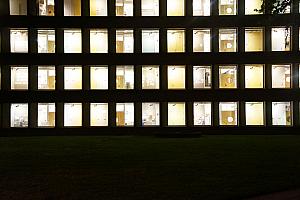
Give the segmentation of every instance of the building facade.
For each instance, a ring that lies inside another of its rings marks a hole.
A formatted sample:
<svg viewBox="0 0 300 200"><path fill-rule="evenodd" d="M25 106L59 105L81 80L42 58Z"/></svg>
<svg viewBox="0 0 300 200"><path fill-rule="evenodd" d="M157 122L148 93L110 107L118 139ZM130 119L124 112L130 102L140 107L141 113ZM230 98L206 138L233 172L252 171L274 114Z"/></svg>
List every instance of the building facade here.
<svg viewBox="0 0 300 200"><path fill-rule="evenodd" d="M102 134L117 132L142 132L188 130L214 132L218 130L234 132L261 130L278 130L290 132L298 132L300 127L299 108L300 95L299 80L300 55L299 32L299 0L294 0L292 5L281 14L259 13L254 10L260 8L261 0L22 0L2 0L0 4L1 44L1 93L1 129L13 132L72 132L77 130Z"/></svg>

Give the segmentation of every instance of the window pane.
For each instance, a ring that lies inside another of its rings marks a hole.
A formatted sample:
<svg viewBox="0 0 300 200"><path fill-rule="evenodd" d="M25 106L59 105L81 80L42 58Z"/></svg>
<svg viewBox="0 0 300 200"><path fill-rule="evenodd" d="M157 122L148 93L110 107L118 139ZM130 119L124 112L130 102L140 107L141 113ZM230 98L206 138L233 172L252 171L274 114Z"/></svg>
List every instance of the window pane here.
<svg viewBox="0 0 300 200"><path fill-rule="evenodd" d="M116 16L133 16L133 0L116 0Z"/></svg>
<svg viewBox="0 0 300 200"><path fill-rule="evenodd" d="M55 30L38 30L38 53L55 53Z"/></svg>
<svg viewBox="0 0 300 200"><path fill-rule="evenodd" d="M107 16L107 0L90 0L90 16Z"/></svg>
<svg viewBox="0 0 300 200"><path fill-rule="evenodd" d="M78 89L82 89L82 68L80 67L75 66L73 67L64 67L64 89L68 89L73 90Z"/></svg>
<svg viewBox="0 0 300 200"><path fill-rule="evenodd" d="M134 43L133 30L117 30L116 33L116 52L119 53L133 53L134 51Z"/></svg>
<svg viewBox="0 0 300 200"><path fill-rule="evenodd" d="M290 38L290 28L272 28L272 51L288 51L292 50L290 48L291 43Z"/></svg>
<svg viewBox="0 0 300 200"><path fill-rule="evenodd" d="M185 52L185 30L169 30L168 29L167 34L168 52Z"/></svg>
<svg viewBox="0 0 300 200"><path fill-rule="evenodd" d="M159 89L159 66L142 66L142 89Z"/></svg>
<svg viewBox="0 0 300 200"><path fill-rule="evenodd" d="M141 10L142 16L159 16L159 0L141 0Z"/></svg>
<svg viewBox="0 0 300 200"><path fill-rule="evenodd" d="M168 66L168 89L185 89L185 66Z"/></svg>
<svg viewBox="0 0 300 200"><path fill-rule="evenodd" d="M27 103L24 103L20 104L11 104L11 115L10 126L13 127L28 127L28 105Z"/></svg>
<svg viewBox="0 0 300 200"><path fill-rule="evenodd" d="M193 66L193 78L194 88L196 89L200 89L211 88L211 66Z"/></svg>
<svg viewBox="0 0 300 200"><path fill-rule="evenodd" d="M236 29L220 29L219 32L219 52L237 52L237 38Z"/></svg>
<svg viewBox="0 0 300 200"><path fill-rule="evenodd" d="M264 86L264 66L262 65L245 65L245 87L248 88L263 88Z"/></svg>
<svg viewBox="0 0 300 200"><path fill-rule="evenodd" d="M257 11L254 10L260 10L262 3L262 1L260 0L245 0L245 15L250 15L263 14L261 13L260 13Z"/></svg>
<svg viewBox="0 0 300 200"><path fill-rule="evenodd" d="M54 0L39 0L39 15L42 16L54 16Z"/></svg>
<svg viewBox="0 0 300 200"><path fill-rule="evenodd" d="M207 126L211 125L211 121L212 117L211 112L211 103L209 102L195 102L194 105L194 125L197 126Z"/></svg>
<svg viewBox="0 0 300 200"><path fill-rule="evenodd" d="M211 51L210 30L211 29L199 29L197 30L193 30L193 52L209 52Z"/></svg>
<svg viewBox="0 0 300 200"><path fill-rule="evenodd" d="M28 53L28 30L22 29L14 29L10 30L10 42L11 52L14 53Z"/></svg>
<svg viewBox="0 0 300 200"><path fill-rule="evenodd" d="M263 51L264 36L263 35L264 33L263 28L246 28L245 31L245 50L246 52L253 51Z"/></svg>
<svg viewBox="0 0 300 200"><path fill-rule="evenodd" d="M193 0L193 16L210 16L210 0Z"/></svg>
<svg viewBox="0 0 300 200"><path fill-rule="evenodd" d="M64 125L65 127L76 126L82 126L82 104L80 103L65 103L64 106Z"/></svg>
<svg viewBox="0 0 300 200"><path fill-rule="evenodd" d="M159 30L142 30L142 53L159 53Z"/></svg>
<svg viewBox="0 0 300 200"><path fill-rule="evenodd" d="M133 126L134 124L134 103L117 103L116 106L116 125L119 126Z"/></svg>
<svg viewBox="0 0 300 200"><path fill-rule="evenodd" d="M28 67L23 66L19 66L17 67L11 67L11 89L14 90L28 90Z"/></svg>
<svg viewBox="0 0 300 200"><path fill-rule="evenodd" d="M27 0L11 0L9 1L10 9L10 15L27 15Z"/></svg>
<svg viewBox="0 0 300 200"><path fill-rule="evenodd" d="M168 105L168 126L184 126L185 124L185 103L183 102L169 102Z"/></svg>
<svg viewBox="0 0 300 200"><path fill-rule="evenodd" d="M264 103L262 102L246 102L245 110L246 118L246 125L264 125Z"/></svg>
<svg viewBox="0 0 300 200"><path fill-rule="evenodd" d="M82 51L82 45L81 34L81 30L77 29L70 29L68 30L64 30L64 53L81 53Z"/></svg>
<svg viewBox="0 0 300 200"><path fill-rule="evenodd" d="M236 15L237 13L237 4L236 0L219 0L219 15Z"/></svg>
<svg viewBox="0 0 300 200"><path fill-rule="evenodd" d="M289 102L272 102L272 125L278 125L287 126L291 126L292 124L292 120L291 103Z"/></svg>
<svg viewBox="0 0 300 200"><path fill-rule="evenodd" d="M93 53L107 53L108 51L108 34L107 29L94 29L90 30L90 52Z"/></svg>
<svg viewBox="0 0 300 200"><path fill-rule="evenodd" d="M81 16L81 0L64 0L64 16Z"/></svg>
<svg viewBox="0 0 300 200"><path fill-rule="evenodd" d="M91 126L108 126L108 104L106 103L91 103L90 106L90 120Z"/></svg>
<svg viewBox="0 0 300 200"><path fill-rule="evenodd" d="M41 127L55 127L55 104L53 103L39 103L38 106L38 126Z"/></svg>
<svg viewBox="0 0 300 200"><path fill-rule="evenodd" d="M142 126L157 126L160 124L160 120L159 103L142 103Z"/></svg>
<svg viewBox="0 0 300 200"><path fill-rule="evenodd" d="M272 65L272 88L290 88L291 86L291 76L290 65Z"/></svg>
<svg viewBox="0 0 300 200"><path fill-rule="evenodd" d="M220 125L237 125L238 117L237 112L238 108L237 106L237 102L220 102L219 107L219 121Z"/></svg>
<svg viewBox="0 0 300 200"><path fill-rule="evenodd" d="M91 89L101 89L103 90L108 89L108 68L109 67L105 66L90 67L91 83Z"/></svg>
<svg viewBox="0 0 300 200"><path fill-rule="evenodd" d="M167 16L184 16L185 14L185 0L167 0Z"/></svg>
<svg viewBox="0 0 300 200"><path fill-rule="evenodd" d="M219 88L237 88L237 66L219 66Z"/></svg>
<svg viewBox="0 0 300 200"><path fill-rule="evenodd" d="M39 66L38 69L38 89L43 90L43 89L50 90L54 90L55 88L55 82L56 82L55 78L56 74L55 71L55 67L53 66Z"/></svg>
<svg viewBox="0 0 300 200"><path fill-rule="evenodd" d="M117 66L116 69L116 89L134 89L134 66Z"/></svg>

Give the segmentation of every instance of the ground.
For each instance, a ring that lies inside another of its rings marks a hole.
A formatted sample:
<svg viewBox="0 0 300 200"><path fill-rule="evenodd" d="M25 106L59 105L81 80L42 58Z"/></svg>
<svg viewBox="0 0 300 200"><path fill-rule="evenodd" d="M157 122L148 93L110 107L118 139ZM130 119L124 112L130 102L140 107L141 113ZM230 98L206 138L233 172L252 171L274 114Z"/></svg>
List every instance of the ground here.
<svg viewBox="0 0 300 200"><path fill-rule="evenodd" d="M7 137L0 138L0 199L103 199L202 199L242 199L275 192L296 189L300 188L300 136L287 135L267 136L239 136L221 135L207 136L197 138L159 138L152 136L97 136Z"/></svg>

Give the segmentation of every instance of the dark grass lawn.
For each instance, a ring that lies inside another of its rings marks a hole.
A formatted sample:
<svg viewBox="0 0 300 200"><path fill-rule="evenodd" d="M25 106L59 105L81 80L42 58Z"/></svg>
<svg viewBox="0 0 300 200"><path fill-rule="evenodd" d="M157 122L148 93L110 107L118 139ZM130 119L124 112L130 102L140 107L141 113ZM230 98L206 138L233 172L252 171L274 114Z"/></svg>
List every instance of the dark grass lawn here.
<svg viewBox="0 0 300 200"><path fill-rule="evenodd" d="M129 136L97 137L83 137L79 136L67 137L48 137L0 138L0 199L106 199L212 199L241 199L267 193L289 189L300 188L300 136L224 136L204 136L200 138L165 138Z"/></svg>

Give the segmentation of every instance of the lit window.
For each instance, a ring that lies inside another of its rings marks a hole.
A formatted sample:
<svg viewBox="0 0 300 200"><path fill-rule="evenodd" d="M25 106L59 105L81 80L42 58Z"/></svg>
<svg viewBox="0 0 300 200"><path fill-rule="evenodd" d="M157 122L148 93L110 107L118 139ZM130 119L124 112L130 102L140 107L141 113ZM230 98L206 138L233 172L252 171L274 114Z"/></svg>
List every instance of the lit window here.
<svg viewBox="0 0 300 200"><path fill-rule="evenodd" d="M210 16L210 0L193 0L193 16Z"/></svg>
<svg viewBox="0 0 300 200"><path fill-rule="evenodd" d="M193 80L194 88L197 89L202 89L211 88L211 66L193 66Z"/></svg>
<svg viewBox="0 0 300 200"><path fill-rule="evenodd" d="M272 65L272 88L290 88L291 86L291 74L290 65Z"/></svg>
<svg viewBox="0 0 300 200"><path fill-rule="evenodd" d="M55 88L55 79L56 74L55 71L55 67L53 66L39 66L38 69L38 89L41 90L54 90Z"/></svg>
<svg viewBox="0 0 300 200"><path fill-rule="evenodd" d="M219 88L237 88L237 66L220 66L219 69Z"/></svg>
<svg viewBox="0 0 300 200"><path fill-rule="evenodd" d="M246 52L257 51L263 51L264 47L263 49L264 38L263 34L264 34L263 28L246 28L245 31L245 50Z"/></svg>
<svg viewBox="0 0 300 200"><path fill-rule="evenodd" d="M141 8L142 16L159 16L159 0L141 0Z"/></svg>
<svg viewBox="0 0 300 200"><path fill-rule="evenodd" d="M211 29L196 29L198 30L193 30L193 52L209 52L211 51L210 30Z"/></svg>
<svg viewBox="0 0 300 200"><path fill-rule="evenodd" d="M54 2L55 4L54 0L39 0L39 4L38 2L39 8L39 16L54 16Z"/></svg>
<svg viewBox="0 0 300 200"><path fill-rule="evenodd" d="M142 126L156 126L160 125L160 118L159 103L142 103Z"/></svg>
<svg viewBox="0 0 300 200"><path fill-rule="evenodd" d="M142 30L142 53L159 53L159 30Z"/></svg>
<svg viewBox="0 0 300 200"><path fill-rule="evenodd" d="M55 104L53 103L39 103L38 106L38 126L41 127L55 127Z"/></svg>
<svg viewBox="0 0 300 200"><path fill-rule="evenodd" d="M117 103L116 106L116 125L119 126L134 126L134 103Z"/></svg>
<svg viewBox="0 0 300 200"><path fill-rule="evenodd" d="M169 30L168 29L167 34L168 52L185 52L185 30Z"/></svg>
<svg viewBox="0 0 300 200"><path fill-rule="evenodd" d="M38 53L55 53L55 30L38 30Z"/></svg>
<svg viewBox="0 0 300 200"><path fill-rule="evenodd" d="M28 30L22 29L14 29L10 30L10 42L11 52L14 53L28 53Z"/></svg>
<svg viewBox="0 0 300 200"><path fill-rule="evenodd" d="M94 30L90 30L90 52L93 53L107 53L108 51L108 34L107 29L92 29Z"/></svg>
<svg viewBox="0 0 300 200"><path fill-rule="evenodd" d="M82 126L82 104L80 103L64 103L64 126L67 127L71 127Z"/></svg>
<svg viewBox="0 0 300 200"><path fill-rule="evenodd" d="M219 121L220 125L225 125L223 126L232 125L237 125L238 123L238 115L237 113L238 109L237 102L220 102L219 105Z"/></svg>
<svg viewBox="0 0 300 200"><path fill-rule="evenodd" d="M237 4L236 0L219 0L219 15L236 15L237 13Z"/></svg>
<svg viewBox="0 0 300 200"><path fill-rule="evenodd" d="M280 11L278 14L285 14L290 13L290 5L288 5L285 9ZM288 2L285 0L278 0L273 4L276 8L277 7L276 4L281 3L285 2L283 1Z"/></svg>
<svg viewBox="0 0 300 200"><path fill-rule="evenodd" d="M272 125L290 126L292 125L292 111L291 102L272 102Z"/></svg>
<svg viewBox="0 0 300 200"><path fill-rule="evenodd" d="M264 66L262 65L245 65L245 88L263 88L264 86Z"/></svg>
<svg viewBox="0 0 300 200"><path fill-rule="evenodd" d="M142 66L142 89L159 89L159 66Z"/></svg>
<svg viewBox="0 0 300 200"><path fill-rule="evenodd" d="M27 15L27 0L11 0L9 1L10 9L10 15Z"/></svg>
<svg viewBox="0 0 300 200"><path fill-rule="evenodd" d="M272 51L289 51L291 50L290 46L291 48L290 32L290 28L272 28Z"/></svg>
<svg viewBox="0 0 300 200"><path fill-rule="evenodd" d="M116 16L133 16L133 0L116 0Z"/></svg>
<svg viewBox="0 0 300 200"><path fill-rule="evenodd" d="M182 126L186 125L185 118L185 103L183 102L169 102L168 105L168 126Z"/></svg>
<svg viewBox="0 0 300 200"><path fill-rule="evenodd" d="M212 117L211 112L211 103L209 102L195 102L194 105L194 125L197 126L208 126L212 125L211 121Z"/></svg>
<svg viewBox="0 0 300 200"><path fill-rule="evenodd" d="M64 16L81 16L81 0L64 0Z"/></svg>
<svg viewBox="0 0 300 200"><path fill-rule="evenodd" d="M91 89L104 90L108 89L108 67L106 66L92 66L94 67L90 67L91 85Z"/></svg>
<svg viewBox="0 0 300 200"><path fill-rule="evenodd" d="M260 0L245 0L245 15L250 15L263 14L255 10L259 10L261 9L262 1Z"/></svg>
<svg viewBox="0 0 300 200"><path fill-rule="evenodd" d="M91 103L90 106L90 125L93 126L108 126L108 103Z"/></svg>
<svg viewBox="0 0 300 200"><path fill-rule="evenodd" d="M246 125L264 125L264 103L262 102L247 102L245 103Z"/></svg>
<svg viewBox="0 0 300 200"><path fill-rule="evenodd" d="M64 30L64 53L81 53L82 51L82 45L81 34L81 30L79 29L70 29L68 30Z"/></svg>
<svg viewBox="0 0 300 200"><path fill-rule="evenodd" d="M185 66L168 66L168 89L185 89Z"/></svg>
<svg viewBox="0 0 300 200"><path fill-rule="evenodd" d="M219 32L219 52L237 52L237 30L235 29L220 29Z"/></svg>
<svg viewBox="0 0 300 200"><path fill-rule="evenodd" d="M116 53L133 53L134 51L134 43L133 30L117 30L116 33Z"/></svg>
<svg viewBox="0 0 300 200"><path fill-rule="evenodd" d="M27 103L23 103L17 104L19 103L14 103L12 104L11 105L11 109L10 113L11 115L10 126L13 127L28 127L28 105Z"/></svg>
<svg viewBox="0 0 300 200"><path fill-rule="evenodd" d="M107 0L90 0L90 16L107 16Z"/></svg>
<svg viewBox="0 0 300 200"><path fill-rule="evenodd" d="M116 89L134 89L134 66L117 66L116 69Z"/></svg>
<svg viewBox="0 0 300 200"><path fill-rule="evenodd" d="M82 68L77 66L73 66L75 67L64 67L64 89L71 90L82 89Z"/></svg>
<svg viewBox="0 0 300 200"><path fill-rule="evenodd" d="M185 14L185 0L167 0L167 16L184 16Z"/></svg>
<svg viewBox="0 0 300 200"><path fill-rule="evenodd" d="M23 66L19 66L17 67L11 67L11 89L14 90L28 90L28 67Z"/></svg>

